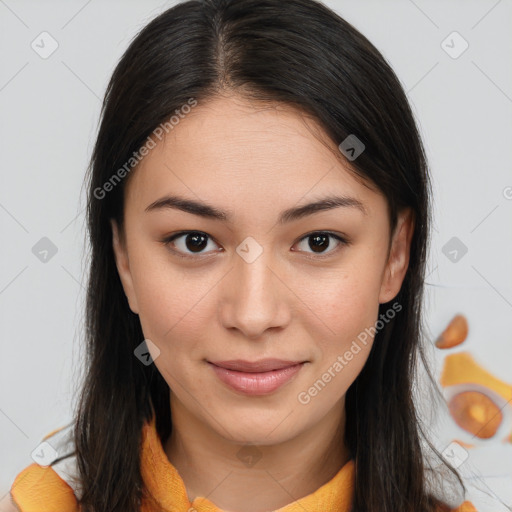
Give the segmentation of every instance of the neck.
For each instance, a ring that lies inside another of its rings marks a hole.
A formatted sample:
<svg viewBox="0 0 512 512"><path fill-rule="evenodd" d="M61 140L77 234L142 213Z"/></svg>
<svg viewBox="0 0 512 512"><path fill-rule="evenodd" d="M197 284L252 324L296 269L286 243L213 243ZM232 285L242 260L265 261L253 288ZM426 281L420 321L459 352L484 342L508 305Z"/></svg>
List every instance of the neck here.
<svg viewBox="0 0 512 512"><path fill-rule="evenodd" d="M233 441L220 435L192 415L176 399L172 404L173 431L164 444L164 449L169 460L178 471L185 485L190 502L199 497L205 497L224 511L251 512L264 512L278 509L312 493L333 478L349 459L348 452L342 441L345 421L343 399L323 418L301 434L277 444L255 445Z"/></svg>

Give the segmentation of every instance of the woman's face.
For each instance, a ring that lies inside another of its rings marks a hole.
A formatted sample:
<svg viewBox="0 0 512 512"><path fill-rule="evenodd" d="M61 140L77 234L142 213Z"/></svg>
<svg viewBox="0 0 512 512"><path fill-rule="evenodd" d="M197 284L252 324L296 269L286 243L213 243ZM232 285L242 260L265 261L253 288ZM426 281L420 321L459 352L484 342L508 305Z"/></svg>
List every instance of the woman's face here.
<svg viewBox="0 0 512 512"><path fill-rule="evenodd" d="M132 311L139 315L145 339L150 340L155 364L171 389L171 410L180 410L230 441L272 444L287 441L335 414L342 417L344 395L365 364L373 341L380 303L388 302L398 294L407 268L412 225L410 216L401 215L389 255L390 228L385 197L357 182L342 163L316 138L322 134L317 124L289 108L256 106L236 96L218 97L192 109L143 159L126 184L124 238L113 223L116 263ZM272 361L265 367L246 368L221 362L241 360L253 364L270 359L284 360L280 372ZM334 207L300 208L335 196L347 198ZM401 312L391 308L386 321ZM182 202L166 200L170 195Z"/></svg>

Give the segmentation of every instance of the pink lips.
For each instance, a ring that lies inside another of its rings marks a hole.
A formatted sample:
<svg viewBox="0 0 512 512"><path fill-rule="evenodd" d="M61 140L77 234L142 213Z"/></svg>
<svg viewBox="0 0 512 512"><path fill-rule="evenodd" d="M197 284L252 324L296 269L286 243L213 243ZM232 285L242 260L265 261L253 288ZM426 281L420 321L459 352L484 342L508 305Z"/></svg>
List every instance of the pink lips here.
<svg viewBox="0 0 512 512"><path fill-rule="evenodd" d="M245 394L254 395L261 395L270 393L276 390L291 379L294 375L298 373L303 366L305 362L279 360L277 359L268 359L254 362L239 360L208 362L220 380L235 390Z"/></svg>

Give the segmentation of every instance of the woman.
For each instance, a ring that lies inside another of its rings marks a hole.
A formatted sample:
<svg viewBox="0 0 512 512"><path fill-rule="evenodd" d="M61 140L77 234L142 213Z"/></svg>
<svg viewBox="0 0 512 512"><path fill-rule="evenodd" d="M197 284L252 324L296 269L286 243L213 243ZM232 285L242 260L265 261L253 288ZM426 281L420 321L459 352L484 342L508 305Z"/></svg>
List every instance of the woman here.
<svg viewBox="0 0 512 512"><path fill-rule="evenodd" d="M133 41L115 70L107 90L89 176L88 226L92 248L87 303L87 373L68 440L47 437L56 454L51 464L30 466L14 481L11 493L20 510L96 511L220 511L252 512L271 511L469 511L475 508L440 493L424 445L425 441L412 390L417 362L422 360L422 296L430 221L430 183L424 151L407 99L394 73L378 50L345 20L314 0L192 0L174 6L149 23Z"/></svg>

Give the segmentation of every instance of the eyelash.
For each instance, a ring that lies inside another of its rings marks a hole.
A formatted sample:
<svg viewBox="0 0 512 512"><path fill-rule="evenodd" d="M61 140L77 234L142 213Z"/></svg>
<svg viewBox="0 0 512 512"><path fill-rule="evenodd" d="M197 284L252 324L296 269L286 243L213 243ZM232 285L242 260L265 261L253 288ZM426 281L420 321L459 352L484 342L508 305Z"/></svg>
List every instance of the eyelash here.
<svg viewBox="0 0 512 512"><path fill-rule="evenodd" d="M332 256L332 254L337 253L342 246L347 246L351 243L347 239L337 234L327 231L314 231L305 235L297 241L300 242L315 235L327 235L334 238L340 243L338 247L324 254L320 254L313 256L305 256L309 259L321 260ZM214 240L211 236L206 233L199 231L182 231L165 238L161 242L168 247L176 239L184 235L193 234L198 234L203 235L209 239ZM199 253L193 256L191 255L181 253L173 249L169 249L175 254L180 257L184 258L197 260L205 256ZM311 255L315 253L307 253Z"/></svg>

